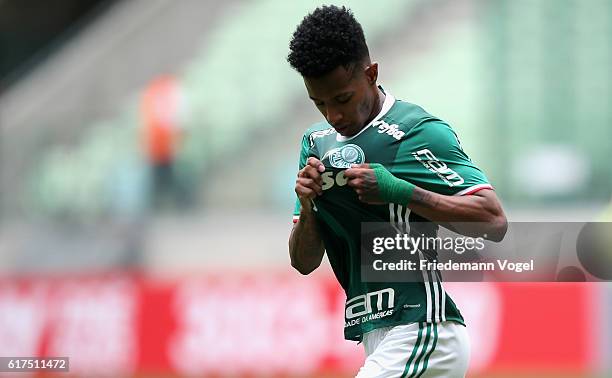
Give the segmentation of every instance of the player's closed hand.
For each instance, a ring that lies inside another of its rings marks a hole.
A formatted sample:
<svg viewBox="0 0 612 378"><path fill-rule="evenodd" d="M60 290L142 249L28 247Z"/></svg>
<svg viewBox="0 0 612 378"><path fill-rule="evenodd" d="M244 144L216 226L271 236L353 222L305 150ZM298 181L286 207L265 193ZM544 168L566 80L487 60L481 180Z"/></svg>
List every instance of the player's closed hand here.
<svg viewBox="0 0 612 378"><path fill-rule="evenodd" d="M406 205L410 202L415 186L408 182L397 178L382 165L377 163L370 164L355 164L345 171L345 176L348 179L347 184L355 190L359 197L360 201L371 204L377 204L394 203Z"/></svg>
<svg viewBox="0 0 612 378"><path fill-rule="evenodd" d="M322 194L322 179L321 174L326 170L322 162L316 158L309 157L306 166L298 172L296 181L295 192L302 203L308 202L317 196Z"/></svg>
<svg viewBox="0 0 612 378"><path fill-rule="evenodd" d="M345 177L348 179L347 184L354 189L358 196L360 201L371 204L381 204L385 202L380 197L379 187L374 169L367 163L365 164L354 164L344 172Z"/></svg>

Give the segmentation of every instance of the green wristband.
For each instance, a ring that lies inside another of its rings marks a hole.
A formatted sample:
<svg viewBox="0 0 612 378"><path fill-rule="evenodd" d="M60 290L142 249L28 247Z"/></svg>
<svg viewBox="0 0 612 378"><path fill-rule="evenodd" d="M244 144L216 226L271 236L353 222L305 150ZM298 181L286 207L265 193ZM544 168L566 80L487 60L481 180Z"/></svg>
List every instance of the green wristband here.
<svg viewBox="0 0 612 378"><path fill-rule="evenodd" d="M385 167L378 163L370 164L370 166L374 171L378 186L380 197L383 202L400 204L405 206L411 201L415 186L415 185L396 177L388 171Z"/></svg>

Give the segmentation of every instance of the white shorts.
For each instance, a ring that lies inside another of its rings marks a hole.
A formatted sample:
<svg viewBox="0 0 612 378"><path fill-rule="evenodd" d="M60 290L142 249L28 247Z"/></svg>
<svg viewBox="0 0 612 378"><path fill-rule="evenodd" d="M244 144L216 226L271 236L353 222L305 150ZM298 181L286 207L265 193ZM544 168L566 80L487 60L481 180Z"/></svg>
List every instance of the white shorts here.
<svg viewBox="0 0 612 378"><path fill-rule="evenodd" d="M453 321L447 321L440 323L414 323L376 329L363 335L363 339L366 355L366 361L357 374L357 378L407 377L438 378L449 378L464 377L468 367L470 348L468 334L465 326Z"/></svg>

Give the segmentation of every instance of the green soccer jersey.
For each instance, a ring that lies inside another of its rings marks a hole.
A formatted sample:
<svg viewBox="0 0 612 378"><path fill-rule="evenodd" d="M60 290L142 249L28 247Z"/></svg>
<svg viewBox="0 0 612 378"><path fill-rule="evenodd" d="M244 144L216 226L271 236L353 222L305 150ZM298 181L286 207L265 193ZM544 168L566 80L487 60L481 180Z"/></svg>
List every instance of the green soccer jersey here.
<svg viewBox="0 0 612 378"><path fill-rule="evenodd" d="M361 278L360 243L362 222L390 222L403 227L408 224L411 232L435 237L437 226L398 204L371 205L360 202L354 190L347 185L343 172L352 164L369 163L380 163L396 176L427 190L446 195L466 195L491 186L482 171L476 167L463 150L455 133L449 125L413 104L397 100L387 93L381 112L354 137L340 136L326 121L316 124L304 133L299 165L301 170L312 155L322 161L326 168L322 174L323 194L314 200L315 216L333 272L347 295L345 307L345 339L360 340L363 334L377 328L414 322L438 322L453 320L463 324L463 319L455 304L442 287L439 272L424 272L424 282L387 283L383 282L363 282ZM294 220L299 219L299 201L296 201Z"/></svg>

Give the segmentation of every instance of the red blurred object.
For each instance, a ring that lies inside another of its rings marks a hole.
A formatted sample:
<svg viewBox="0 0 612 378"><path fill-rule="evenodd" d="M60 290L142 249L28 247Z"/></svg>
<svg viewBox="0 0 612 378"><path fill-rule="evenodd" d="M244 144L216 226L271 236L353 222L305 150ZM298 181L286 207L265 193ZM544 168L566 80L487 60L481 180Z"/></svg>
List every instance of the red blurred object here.
<svg viewBox="0 0 612 378"><path fill-rule="evenodd" d="M596 283L540 283L536 284L520 283L507 283L499 286L504 305L503 324L499 338L500 342L494 365L490 368L505 371L526 370L531 371L562 371L566 373L586 373L594 363L594 351L598 342L595 338L599 311L593 299L592 291L596 289Z"/></svg>
<svg viewBox="0 0 612 378"><path fill-rule="evenodd" d="M142 127L143 144L147 157L152 164L167 164L174 160L177 150L177 140L180 136L179 114L180 110L180 88L176 79L171 76L161 76L150 82L144 91L141 99L140 108Z"/></svg>
<svg viewBox="0 0 612 378"><path fill-rule="evenodd" d="M87 376L98 374L113 375L150 374L221 375L291 375L354 374L363 361L362 346L342 339L344 295L333 278L323 275L305 278L288 272L225 272L163 281L134 274L118 273L83 275L67 278L37 277L0 279L0 356L69 356L71 372ZM593 371L598 308L592 298L598 286L582 283L544 284L472 284L468 287L457 283L449 287L457 297L476 338L486 334L494 344L490 356L471 367L471 373L484 374L492 372L559 372L582 374ZM484 294L487 286L487 306L479 306L464 299ZM487 344L474 341L473 357L480 353L477 348ZM487 319L491 320L490 325L480 321L470 325L470 319ZM491 319L491 314L498 314L499 318ZM493 312L493 301L499 309Z"/></svg>

